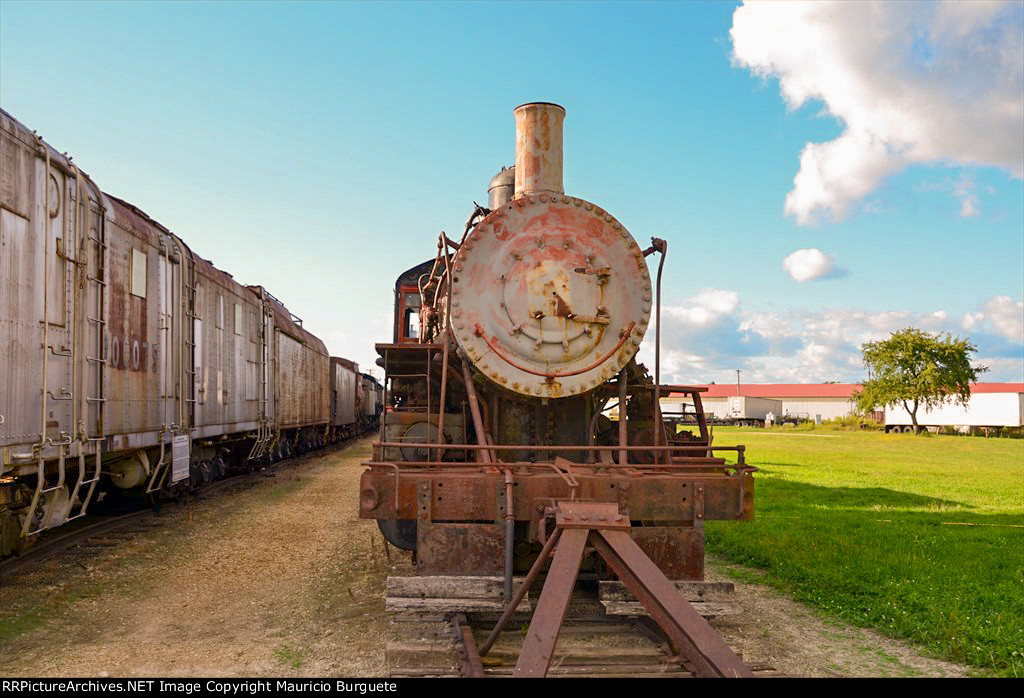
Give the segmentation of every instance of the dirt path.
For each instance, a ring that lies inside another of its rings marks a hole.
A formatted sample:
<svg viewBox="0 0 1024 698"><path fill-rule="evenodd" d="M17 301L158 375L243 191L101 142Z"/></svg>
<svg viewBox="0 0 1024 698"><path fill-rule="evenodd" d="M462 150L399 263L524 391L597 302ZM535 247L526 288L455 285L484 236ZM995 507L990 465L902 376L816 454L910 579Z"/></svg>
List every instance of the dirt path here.
<svg viewBox="0 0 1024 698"><path fill-rule="evenodd" d="M383 612L383 585L387 574L411 574L408 558L393 549L389 562L374 522L357 519L359 464L369 453L368 440L344 449L309 457L246 491L197 503L190 511L174 510L178 525L161 527L82 566L50 564L22 583L0 589L0 676L381 676L387 627ZM788 674L818 676L955 676L967 673L962 667L920 657L910 649L868 631L828 626L807 609L757 585L741 584L735 601L746 613L716 623L747 661L770 663ZM712 565L712 576L720 575L720 566Z"/></svg>
<svg viewBox="0 0 1024 698"><path fill-rule="evenodd" d="M5 675L160 676L380 675L384 670L380 639L385 635L382 590L389 568L375 523L357 519L359 463L370 453L367 440L328 455L307 456L299 466L286 468L246 492L197 504L191 515L176 509L181 526L160 529L118 551L118 560L98 562L95 568L45 587L48 602L37 627L8 641L0 652L0 673ZM7 591L0 591L0 609L10 610ZM25 599L20 599L30 624L35 614ZM409 565L395 552L396 564Z"/></svg>

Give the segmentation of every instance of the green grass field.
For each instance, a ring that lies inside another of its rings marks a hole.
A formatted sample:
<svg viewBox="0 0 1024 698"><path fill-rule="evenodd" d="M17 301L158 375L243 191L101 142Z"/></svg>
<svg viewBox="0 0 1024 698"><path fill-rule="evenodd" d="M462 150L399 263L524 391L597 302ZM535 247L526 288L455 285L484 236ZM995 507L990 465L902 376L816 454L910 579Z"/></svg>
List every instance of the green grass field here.
<svg viewBox="0 0 1024 698"><path fill-rule="evenodd" d="M888 635L909 640L935 656L968 664L983 675L1024 676L1024 440L925 435L888 435L878 432L764 430L717 428L715 444L746 443L748 462L758 466L754 522L708 522L707 551L760 571L756 576L836 619L879 630Z"/></svg>

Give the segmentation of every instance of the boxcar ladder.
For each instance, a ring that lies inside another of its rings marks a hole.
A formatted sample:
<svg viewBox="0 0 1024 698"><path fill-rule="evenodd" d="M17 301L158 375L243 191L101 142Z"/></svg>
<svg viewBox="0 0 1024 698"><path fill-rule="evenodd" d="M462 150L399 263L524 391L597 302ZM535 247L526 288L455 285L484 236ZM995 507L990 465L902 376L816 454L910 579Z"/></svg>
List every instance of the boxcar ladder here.
<svg viewBox="0 0 1024 698"><path fill-rule="evenodd" d="M85 318L80 354L80 389L83 396L78 464L78 478L69 498L68 521L85 516L101 475L102 457L102 446L105 439L104 428L105 399L104 394L106 359L104 355L104 337L106 329L105 309L106 293L105 261L107 246L105 240L105 224L106 212L101 193L97 186L97 223L94 237L89 225L91 214L90 200L87 187L89 180L76 168L78 183L76 188L79 205L76 209L76 218L84 212L79 248L79 272L84 278L83 314ZM91 475L86 480L86 458L85 447L89 444L94 444L94 465ZM95 366L95 395L89 395L90 374ZM94 273L90 275L89 254L90 242L93 248L95 264ZM78 513L71 514L76 498L80 501ZM95 405L95 420L90 420L89 413ZM90 300L95 296L95 307L90 309ZM84 486L88 487L83 499L81 492ZM90 342L91 334L96 338ZM92 423L92 433L88 426Z"/></svg>
<svg viewBox="0 0 1024 698"><path fill-rule="evenodd" d="M71 446L75 441L70 434L62 432L60 441L55 442L46 436L46 424L44 418L39 448L36 489L23 523L22 535L28 537L85 515L100 476L101 468L103 366L106 362L102 359L104 290L104 234L105 208L98 188L99 221L96 239L89 235L90 201L86 185L88 178L66 157L75 177L73 221L65 221L61 239L66 241L66 225L74 225L74 251L65 243L63 251L58 248L55 252L70 263L73 277L73 314L71 347L54 347L48 340L49 314L49 221L44 221L44 266L43 343L44 375L41 398L45 417L47 397L56 401L70 401L72 405L72 419L78 445L77 461L78 472L74 488L69 493L66 509L57 516L57 495L50 499L38 526L32 527L42 496L64 489L67 484L67 460L71 455ZM45 368L49 355L71 360L72 390L62 388L59 396L48 390ZM58 447L58 478L56 484L47 487L46 460L42 450L47 443ZM97 436L90 437L86 426L90 402L97 402ZM97 384L100 395L92 398L88 396L89 368L94 362L97 367ZM95 465L91 476L87 480L86 445L95 442ZM96 276L89 276L88 239L96 243ZM89 301L92 283L96 284L97 316L90 315ZM90 356L89 335L94 324L96 328L96 356ZM46 149L46 181L49 177L50 157ZM49 212L49 189L47 185L45 212ZM76 499L80 499L78 513L72 514ZM80 498L82 486L88 486L86 497Z"/></svg>
<svg viewBox="0 0 1024 698"><path fill-rule="evenodd" d="M269 416L268 372L269 358L269 348L268 325L272 317L264 289L260 286L261 321L259 327L259 395L259 410L257 436L246 460L255 460L263 457L271 448L276 436L273 426L273 421Z"/></svg>

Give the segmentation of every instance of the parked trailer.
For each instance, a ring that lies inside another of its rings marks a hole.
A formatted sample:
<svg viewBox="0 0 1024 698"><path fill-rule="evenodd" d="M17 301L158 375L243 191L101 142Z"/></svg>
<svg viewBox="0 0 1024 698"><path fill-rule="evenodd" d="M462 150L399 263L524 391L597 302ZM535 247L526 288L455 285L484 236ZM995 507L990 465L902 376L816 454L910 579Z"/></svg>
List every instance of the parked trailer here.
<svg viewBox="0 0 1024 698"><path fill-rule="evenodd" d="M1009 428L1024 426L1024 392L1009 392L973 392L966 407L950 401L934 409L920 408L918 412L918 425L936 431L943 427L952 427L966 434L975 429L982 430ZM903 406L885 408L885 432L911 432L913 428L910 415Z"/></svg>
<svg viewBox="0 0 1024 698"><path fill-rule="evenodd" d="M723 421L727 423L749 426L763 425L766 418L770 412L776 419L781 418L783 411L782 401L773 399L747 396L730 396L728 400L727 417Z"/></svg>

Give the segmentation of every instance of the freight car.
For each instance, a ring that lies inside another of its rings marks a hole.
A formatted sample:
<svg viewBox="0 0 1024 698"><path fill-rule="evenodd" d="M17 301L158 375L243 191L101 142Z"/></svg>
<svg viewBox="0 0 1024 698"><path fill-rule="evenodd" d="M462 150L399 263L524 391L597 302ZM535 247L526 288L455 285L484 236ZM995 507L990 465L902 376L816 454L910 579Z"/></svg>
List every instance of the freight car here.
<svg viewBox="0 0 1024 698"><path fill-rule="evenodd" d="M352 380L347 385L335 385L326 346L262 286L245 286L194 253L182 239L129 203L105 193L67 156L59 153L7 113L0 111L0 446L0 557L27 545L40 532L85 515L90 504L105 491L157 495L199 485L232 469L249 468L318 446L340 435L349 436L370 423L355 411L359 369L351 363Z"/></svg>
<svg viewBox="0 0 1024 698"><path fill-rule="evenodd" d="M362 431L376 427L383 408L383 387L370 373L361 373L363 393L365 397L361 405L361 416L364 427Z"/></svg>
<svg viewBox="0 0 1024 698"><path fill-rule="evenodd" d="M656 339L654 377L634 358L650 322L660 314L660 285L667 243L653 237L651 247L643 250L620 222L596 204L565 194L562 183L562 107L535 102L516 108L516 161L491 181L489 207L476 207L460 240L441 233L435 258L404 272L396 282L393 341L377 345L389 398L378 442L361 480L360 516L377 520L385 537L397 547L414 550L417 575L452 577L503 576L505 612L480 652L484 654L536 578L551 563L514 673L525 677L546 674L573 586L581 569L592 579L619 577L702 675L729 676L751 674L668 581L703 579L705 520L751 518L753 510L753 470L745 463L743 446L713 446L700 404L701 387L660 385L660 350ZM697 406L698 432L668 438L658 399L669 391L690 397ZM660 252L656 289L646 259ZM604 413L616 399L621 417L614 426ZM527 571L526 579L513 596L513 574Z"/></svg>
<svg viewBox="0 0 1024 698"><path fill-rule="evenodd" d="M357 364L349 360L338 357L331 357L331 422L334 440L346 439L366 432L377 427L382 404L382 389L379 382L370 374L360 372Z"/></svg>

